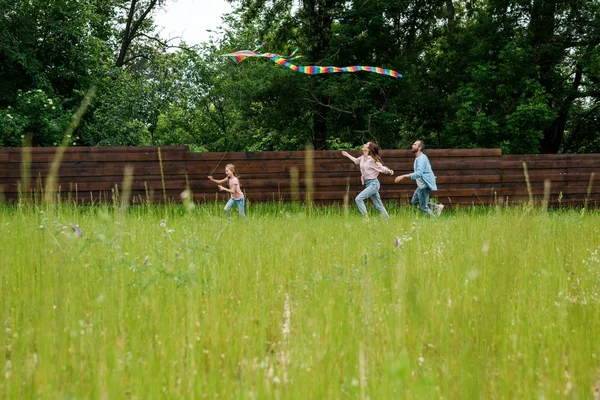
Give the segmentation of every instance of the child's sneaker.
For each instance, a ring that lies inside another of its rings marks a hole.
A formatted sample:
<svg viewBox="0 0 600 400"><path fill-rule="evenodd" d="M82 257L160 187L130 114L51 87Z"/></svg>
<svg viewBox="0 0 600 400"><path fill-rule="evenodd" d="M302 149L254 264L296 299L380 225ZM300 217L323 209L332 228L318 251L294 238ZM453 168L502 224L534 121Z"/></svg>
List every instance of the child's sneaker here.
<svg viewBox="0 0 600 400"><path fill-rule="evenodd" d="M444 205L440 204L436 207L435 212L436 210L436 215L438 218L441 214L444 208Z"/></svg>

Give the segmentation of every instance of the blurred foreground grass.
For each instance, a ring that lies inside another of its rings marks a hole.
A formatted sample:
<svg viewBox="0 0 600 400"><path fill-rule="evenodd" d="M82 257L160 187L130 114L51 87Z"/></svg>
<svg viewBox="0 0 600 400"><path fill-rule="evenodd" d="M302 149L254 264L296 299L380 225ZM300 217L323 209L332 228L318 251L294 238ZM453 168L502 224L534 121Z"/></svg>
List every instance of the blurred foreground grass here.
<svg viewBox="0 0 600 400"><path fill-rule="evenodd" d="M68 207L0 206L0 224L3 241L0 256L0 398L371 398L590 398L600 395L600 215L597 211L502 208L466 209L446 213L438 220L421 217L415 209L389 207L393 218L387 224L374 217L365 224L353 209L348 216L341 207L306 208L278 205L250 206L247 220L226 220L219 205L208 204L187 211L175 206L137 207L124 211L108 207Z"/></svg>

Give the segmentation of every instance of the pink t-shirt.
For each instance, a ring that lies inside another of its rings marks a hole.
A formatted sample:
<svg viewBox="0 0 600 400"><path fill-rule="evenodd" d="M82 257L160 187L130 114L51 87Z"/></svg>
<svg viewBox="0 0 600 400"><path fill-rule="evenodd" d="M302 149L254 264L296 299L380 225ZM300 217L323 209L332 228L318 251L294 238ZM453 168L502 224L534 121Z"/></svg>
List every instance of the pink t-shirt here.
<svg viewBox="0 0 600 400"><path fill-rule="evenodd" d="M392 171L390 169L384 166L379 162L375 161L370 155L365 156L363 155L356 159L356 164L360 164L361 174L361 181L364 185L364 181L368 179L374 179L378 177L379 173L389 173Z"/></svg>
<svg viewBox="0 0 600 400"><path fill-rule="evenodd" d="M233 177L228 180L228 187L234 191L231 193L231 197L235 200L241 200L244 196L242 191L241 190L238 178L237 177Z"/></svg>

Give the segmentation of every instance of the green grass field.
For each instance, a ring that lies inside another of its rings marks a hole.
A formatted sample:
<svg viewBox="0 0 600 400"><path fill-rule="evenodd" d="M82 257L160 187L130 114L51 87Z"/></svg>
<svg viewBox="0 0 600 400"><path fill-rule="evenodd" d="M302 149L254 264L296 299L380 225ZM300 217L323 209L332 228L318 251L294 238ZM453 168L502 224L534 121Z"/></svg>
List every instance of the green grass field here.
<svg viewBox="0 0 600 400"><path fill-rule="evenodd" d="M387 224L372 215L370 223L364 223L354 208L307 208L275 205L249 206L247 220L226 220L221 209L224 203L199 206L188 212L177 206L141 206L123 211L109 206L79 208L71 207L0 206L2 246L0 257L0 398L80 399L85 398L221 398L368 399L600 398L600 212L580 209L544 211L524 208L484 208L449 211L436 220L421 215L414 209L389 207L391 219ZM82 237L71 226L80 225Z"/></svg>

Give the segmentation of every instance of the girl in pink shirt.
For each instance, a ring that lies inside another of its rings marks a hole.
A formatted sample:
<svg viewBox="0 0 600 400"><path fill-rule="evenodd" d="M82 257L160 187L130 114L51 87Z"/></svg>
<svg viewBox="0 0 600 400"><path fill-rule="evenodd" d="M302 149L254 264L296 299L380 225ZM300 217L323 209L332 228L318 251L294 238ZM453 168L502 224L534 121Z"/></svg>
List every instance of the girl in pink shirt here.
<svg viewBox="0 0 600 400"><path fill-rule="evenodd" d="M245 219L244 206L245 204L244 195L241 189L235 167L233 164L228 164L225 168L226 178L219 180L215 180L212 176L208 176L208 179L217 184L220 191L225 191L230 193L231 197L225 206L224 210L229 219L230 217L231 219L230 210L234 204L237 206L240 217ZM229 187L227 188L221 185L227 182Z"/></svg>
<svg viewBox="0 0 600 400"><path fill-rule="evenodd" d="M379 155L379 146L372 141L365 144L362 149L363 155L357 158L352 157L346 151L342 151L342 155L350 159L356 164L360 165L361 175L361 182L367 187L356 197L355 201L362 215L366 217L368 214L364 202L366 198L371 198L376 208L386 220L390 218L381 200L379 193L380 183L377 178L380 172L393 175L394 171L382 165L382 161Z"/></svg>

